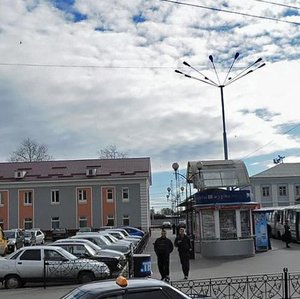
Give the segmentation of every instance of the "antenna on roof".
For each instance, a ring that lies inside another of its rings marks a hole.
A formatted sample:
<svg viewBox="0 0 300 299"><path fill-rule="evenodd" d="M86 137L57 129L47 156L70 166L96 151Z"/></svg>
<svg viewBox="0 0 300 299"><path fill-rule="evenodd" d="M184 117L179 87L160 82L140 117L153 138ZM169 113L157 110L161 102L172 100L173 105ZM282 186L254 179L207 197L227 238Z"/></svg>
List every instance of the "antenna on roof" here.
<svg viewBox="0 0 300 299"><path fill-rule="evenodd" d="M285 156L278 155L278 158L275 158L273 159L273 163L276 164L283 163L283 158L284 160Z"/></svg>

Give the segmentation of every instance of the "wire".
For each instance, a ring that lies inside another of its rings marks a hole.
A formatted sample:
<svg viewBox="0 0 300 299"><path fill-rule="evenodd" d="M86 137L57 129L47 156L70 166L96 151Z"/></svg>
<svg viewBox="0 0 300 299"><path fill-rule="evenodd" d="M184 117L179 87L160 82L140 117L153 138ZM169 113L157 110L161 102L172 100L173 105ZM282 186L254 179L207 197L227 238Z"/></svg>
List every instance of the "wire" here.
<svg viewBox="0 0 300 299"><path fill-rule="evenodd" d="M270 141L258 148L254 151L243 157L241 160L243 160L249 157L263 148L270 144L274 142L274 140L272 140ZM297 124L297 125L288 130L283 133L283 135L285 135L290 132L294 130L300 126L300 124Z"/></svg>
<svg viewBox="0 0 300 299"><path fill-rule="evenodd" d="M261 2L274 5L288 8L300 10L300 7L293 6L280 3L273 2L269 1L261 0L252 0L254 1Z"/></svg>
<svg viewBox="0 0 300 299"><path fill-rule="evenodd" d="M33 67L43 67L64 68L92 68L113 69L174 69L174 66L115 66L95 65L74 65L54 64L40 64L20 63L6 63L0 62L0 66L12 66Z"/></svg>
<svg viewBox="0 0 300 299"><path fill-rule="evenodd" d="M205 9L210 10L227 13L232 14L240 15L243 16L256 18L263 19L271 21L281 22L296 25L300 25L300 23L284 20L273 18L271 17L261 16L245 13L229 10L222 9L218 8L209 7L201 5L194 4L190 3L186 3L178 1L172 0L161 0L159 1L175 4L193 7Z"/></svg>

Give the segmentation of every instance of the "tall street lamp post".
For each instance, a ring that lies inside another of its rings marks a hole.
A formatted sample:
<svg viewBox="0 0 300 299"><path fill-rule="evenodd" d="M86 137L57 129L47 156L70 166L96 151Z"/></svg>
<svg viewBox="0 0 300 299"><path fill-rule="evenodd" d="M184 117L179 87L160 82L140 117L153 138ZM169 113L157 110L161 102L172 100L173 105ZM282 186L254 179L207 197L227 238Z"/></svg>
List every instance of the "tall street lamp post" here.
<svg viewBox="0 0 300 299"><path fill-rule="evenodd" d="M202 79L198 78L185 73L179 70L175 70L175 72L185 76L185 77L197 80L210 85L216 87L220 89L221 97L222 119L223 129L223 135L224 155L224 159L228 161L228 150L227 141L226 128L225 117L224 96L223 89L227 86L247 75L260 68L266 64L262 63L262 58L257 59L256 61L252 63L241 71L236 76L232 77L229 76L233 66L239 56L239 53L236 53L232 63L223 82L221 83L218 73L215 66L213 57L212 55L208 56L211 63L217 78L217 82L216 82L208 77L185 61L182 63L186 66L190 68L200 74L204 78Z"/></svg>

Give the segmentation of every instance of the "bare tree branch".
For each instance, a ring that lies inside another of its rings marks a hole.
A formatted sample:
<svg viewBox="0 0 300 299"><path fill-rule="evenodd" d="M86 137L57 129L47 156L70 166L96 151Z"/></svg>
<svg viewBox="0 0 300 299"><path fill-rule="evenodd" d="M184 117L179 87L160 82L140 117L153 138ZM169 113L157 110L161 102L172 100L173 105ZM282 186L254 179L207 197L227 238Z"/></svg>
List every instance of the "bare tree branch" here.
<svg viewBox="0 0 300 299"><path fill-rule="evenodd" d="M47 161L52 159L52 155L48 154L48 150L47 146L43 144L39 144L29 138L25 138L22 142L17 150L10 154L9 161L14 162L24 162L43 161Z"/></svg>
<svg viewBox="0 0 300 299"><path fill-rule="evenodd" d="M110 145L105 148L98 151L99 158L102 159L114 159L123 158L127 158L127 153L119 151L116 145Z"/></svg>

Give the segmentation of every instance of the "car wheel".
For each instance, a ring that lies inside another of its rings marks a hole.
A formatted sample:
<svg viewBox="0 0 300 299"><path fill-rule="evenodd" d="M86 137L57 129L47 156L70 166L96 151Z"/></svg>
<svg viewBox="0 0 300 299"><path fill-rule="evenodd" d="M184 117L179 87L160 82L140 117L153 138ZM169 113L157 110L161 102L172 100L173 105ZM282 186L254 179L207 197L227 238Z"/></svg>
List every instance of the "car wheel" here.
<svg viewBox="0 0 300 299"><path fill-rule="evenodd" d="M21 287L22 283L20 277L16 275L12 275L5 278L5 288L9 289L13 289Z"/></svg>
<svg viewBox="0 0 300 299"><path fill-rule="evenodd" d="M78 280L80 284L83 284L88 283L94 280L94 274L91 272L84 271L86 272L81 272L78 277Z"/></svg>

